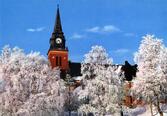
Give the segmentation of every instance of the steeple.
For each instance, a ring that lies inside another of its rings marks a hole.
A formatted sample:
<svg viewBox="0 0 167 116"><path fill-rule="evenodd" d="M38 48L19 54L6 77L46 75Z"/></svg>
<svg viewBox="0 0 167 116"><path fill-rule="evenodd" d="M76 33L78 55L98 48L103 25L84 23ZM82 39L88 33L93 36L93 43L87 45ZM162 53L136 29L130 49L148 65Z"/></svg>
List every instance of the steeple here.
<svg viewBox="0 0 167 116"><path fill-rule="evenodd" d="M58 4L57 8L56 21L55 22L54 29L52 35L50 39L50 49L49 50L59 49L60 51L60 49L63 50L67 50L66 46L65 45L65 39L64 34L62 28L60 15L59 6Z"/></svg>
<svg viewBox="0 0 167 116"><path fill-rule="evenodd" d="M57 67L59 67L61 71L61 78L64 78L66 73L69 69L68 58L68 49L65 45L65 39L64 34L62 28L60 15L59 6L57 6L57 10L56 19L53 32L52 33L50 40L50 47L48 51L48 57L50 64L52 68Z"/></svg>
<svg viewBox="0 0 167 116"><path fill-rule="evenodd" d="M59 5L57 5L57 11L56 20L54 28L54 33L56 33L63 34L62 29L61 21L59 9Z"/></svg>

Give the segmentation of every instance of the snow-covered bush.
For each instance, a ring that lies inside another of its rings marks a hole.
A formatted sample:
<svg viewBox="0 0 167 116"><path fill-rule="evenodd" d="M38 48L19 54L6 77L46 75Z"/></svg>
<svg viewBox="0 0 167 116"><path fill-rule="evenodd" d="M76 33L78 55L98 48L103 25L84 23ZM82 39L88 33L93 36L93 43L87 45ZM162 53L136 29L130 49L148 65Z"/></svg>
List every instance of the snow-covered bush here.
<svg viewBox="0 0 167 116"><path fill-rule="evenodd" d="M50 69L50 68L46 59L38 53L31 53L26 55L21 49L17 48L12 48L14 49L9 48L9 46L5 46L7 47L4 47L0 56L0 111L0 115L11 116L11 115L28 116L33 116L31 115L38 116L36 115L45 116L50 116L61 115L62 112L63 114L64 108L64 102L66 98L67 93L65 89L64 82L61 80L59 75L60 73L58 69L53 69L55 70Z"/></svg>

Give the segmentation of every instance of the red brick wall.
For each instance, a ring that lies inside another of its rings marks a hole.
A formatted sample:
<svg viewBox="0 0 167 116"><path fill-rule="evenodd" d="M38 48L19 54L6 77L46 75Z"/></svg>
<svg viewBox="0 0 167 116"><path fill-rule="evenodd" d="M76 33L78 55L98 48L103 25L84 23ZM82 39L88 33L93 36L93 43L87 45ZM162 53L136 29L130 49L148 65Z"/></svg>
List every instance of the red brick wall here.
<svg viewBox="0 0 167 116"><path fill-rule="evenodd" d="M68 59L68 51L49 51L48 56L48 58L50 62L52 68L57 67L58 67L63 70L68 70L69 66ZM56 63L56 59L58 56L58 66ZM61 58L61 64L60 61L60 56Z"/></svg>

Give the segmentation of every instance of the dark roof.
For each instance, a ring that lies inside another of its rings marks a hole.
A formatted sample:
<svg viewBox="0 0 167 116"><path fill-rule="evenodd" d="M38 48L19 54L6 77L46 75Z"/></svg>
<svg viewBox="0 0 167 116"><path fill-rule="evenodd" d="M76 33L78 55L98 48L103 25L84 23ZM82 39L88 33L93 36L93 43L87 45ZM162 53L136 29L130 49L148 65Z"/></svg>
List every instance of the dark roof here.
<svg viewBox="0 0 167 116"><path fill-rule="evenodd" d="M62 30L61 20L60 16L59 7L58 5L56 18L54 29L54 33L63 33Z"/></svg>
<svg viewBox="0 0 167 116"><path fill-rule="evenodd" d="M134 78L132 77L136 77L137 67L136 63L135 65L133 65L129 64L126 60L125 62L125 65L112 65L106 64L103 66L107 67L111 66L116 67L121 66L121 70L124 71L125 77L125 79L128 81L130 81ZM69 62L69 70L70 68L69 73L71 76L71 77L82 76L81 71L81 63L73 62ZM87 65L90 65L88 62Z"/></svg>
<svg viewBox="0 0 167 116"><path fill-rule="evenodd" d="M69 62L69 67L70 71L69 72L71 76L71 77L82 76L81 71L81 63L73 62Z"/></svg>

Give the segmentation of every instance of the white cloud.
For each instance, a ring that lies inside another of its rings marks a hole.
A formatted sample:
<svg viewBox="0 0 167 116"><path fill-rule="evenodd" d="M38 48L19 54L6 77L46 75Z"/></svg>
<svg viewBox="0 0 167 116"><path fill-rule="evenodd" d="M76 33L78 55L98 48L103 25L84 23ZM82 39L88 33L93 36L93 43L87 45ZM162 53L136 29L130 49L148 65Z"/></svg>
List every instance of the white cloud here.
<svg viewBox="0 0 167 116"><path fill-rule="evenodd" d="M93 27L86 30L86 31L91 32L95 32L93 33L100 32L101 28L100 30L100 27L96 26L97 27Z"/></svg>
<svg viewBox="0 0 167 116"><path fill-rule="evenodd" d="M112 25L107 25L103 27L102 30L104 32L119 32L120 30L120 29Z"/></svg>
<svg viewBox="0 0 167 116"><path fill-rule="evenodd" d="M114 51L116 54L124 54L129 52L130 50L125 48L121 48Z"/></svg>
<svg viewBox="0 0 167 116"><path fill-rule="evenodd" d="M76 33L75 33L69 38L74 39L81 39L85 37L86 36Z"/></svg>
<svg viewBox="0 0 167 116"><path fill-rule="evenodd" d="M87 32L100 33L107 33L118 32L121 30L119 28L113 25L106 25L102 27L97 26L90 28L86 30Z"/></svg>
<svg viewBox="0 0 167 116"><path fill-rule="evenodd" d="M46 28L44 27L41 27L37 28L28 28L27 31L30 32L40 32L44 30Z"/></svg>

